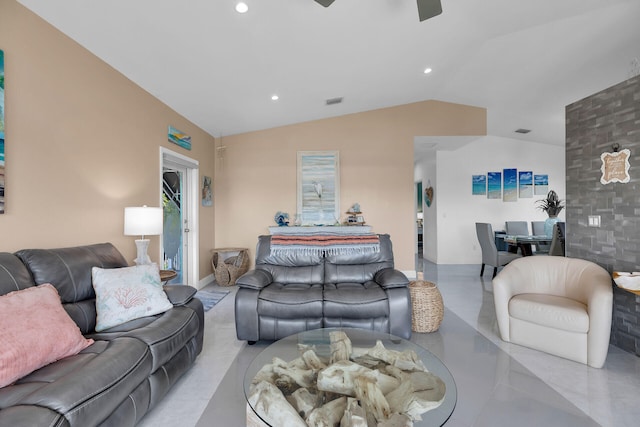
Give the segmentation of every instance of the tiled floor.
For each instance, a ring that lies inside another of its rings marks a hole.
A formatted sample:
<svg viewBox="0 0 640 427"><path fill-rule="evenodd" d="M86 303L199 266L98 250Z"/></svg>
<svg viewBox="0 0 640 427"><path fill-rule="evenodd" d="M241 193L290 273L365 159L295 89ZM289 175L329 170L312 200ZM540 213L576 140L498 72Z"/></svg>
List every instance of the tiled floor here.
<svg viewBox="0 0 640 427"><path fill-rule="evenodd" d="M414 334L411 340L433 351L449 367L456 380L459 395L458 404L446 426L526 426L530 425L561 426L636 426L640 417L640 358L611 346L604 369L597 369L501 341L498 336L493 304L490 272L481 280L478 265L437 265L427 263L417 268L424 270L425 278L438 284L446 306L445 318L439 331L431 334ZM143 419L140 425L147 427L174 426L182 427L216 425L245 426L242 412L244 403L240 386L243 368L261 348L261 343L251 347L236 340L233 313L235 287L230 287L232 292L206 314L205 347L194 366L170 391L157 407Z"/></svg>

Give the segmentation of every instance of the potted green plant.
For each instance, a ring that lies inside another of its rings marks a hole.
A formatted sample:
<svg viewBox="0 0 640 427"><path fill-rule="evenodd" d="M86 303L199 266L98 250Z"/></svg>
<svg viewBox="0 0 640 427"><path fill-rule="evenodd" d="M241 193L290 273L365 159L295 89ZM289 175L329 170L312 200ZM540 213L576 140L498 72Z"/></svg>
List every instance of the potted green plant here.
<svg viewBox="0 0 640 427"><path fill-rule="evenodd" d="M552 237L553 229L554 224L559 221L557 217L564 207L562 201L554 190L550 190L547 195L545 199L538 200L536 203L538 208L547 213L549 218L545 222L545 232L547 236Z"/></svg>
<svg viewBox="0 0 640 427"><path fill-rule="evenodd" d="M538 208L547 213L550 218L556 217L561 212L564 207L562 201L554 190L550 190L548 193L546 199L537 200Z"/></svg>

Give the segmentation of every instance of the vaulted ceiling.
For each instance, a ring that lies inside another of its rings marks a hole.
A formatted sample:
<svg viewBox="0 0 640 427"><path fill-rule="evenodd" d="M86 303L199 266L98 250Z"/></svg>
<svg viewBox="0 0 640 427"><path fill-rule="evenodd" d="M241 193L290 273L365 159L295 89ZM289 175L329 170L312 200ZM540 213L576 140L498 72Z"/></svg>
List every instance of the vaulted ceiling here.
<svg viewBox="0 0 640 427"><path fill-rule="evenodd" d="M156 97L216 137L431 99L467 104L487 108L489 134L559 145L564 145L564 106L630 77L640 55L640 0L442 0L443 14L419 23L416 0L337 0L327 9L312 0L245 0L250 10L242 15L234 10L237 0L17 0ZM341 104L326 105L326 99L344 97ZM532 129L527 135L513 133L518 128Z"/></svg>

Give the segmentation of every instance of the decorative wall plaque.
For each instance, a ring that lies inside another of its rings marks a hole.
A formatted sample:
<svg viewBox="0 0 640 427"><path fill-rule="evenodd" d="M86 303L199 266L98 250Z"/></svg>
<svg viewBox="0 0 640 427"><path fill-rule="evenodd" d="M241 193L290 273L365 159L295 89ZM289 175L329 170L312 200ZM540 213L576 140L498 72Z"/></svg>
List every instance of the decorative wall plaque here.
<svg viewBox="0 0 640 427"><path fill-rule="evenodd" d="M629 160L630 154L629 148L611 153L602 153L601 158L602 162L601 171L602 172L601 183L606 184L617 182L624 183L628 183L630 180L629 170L630 166Z"/></svg>

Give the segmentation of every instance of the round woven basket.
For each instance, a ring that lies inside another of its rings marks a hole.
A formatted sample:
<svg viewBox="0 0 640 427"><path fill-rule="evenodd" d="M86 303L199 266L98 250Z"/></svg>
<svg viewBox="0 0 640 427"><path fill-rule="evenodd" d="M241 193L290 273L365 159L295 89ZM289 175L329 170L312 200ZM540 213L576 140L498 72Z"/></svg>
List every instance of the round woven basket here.
<svg viewBox="0 0 640 427"><path fill-rule="evenodd" d="M438 329L443 319L444 312L444 308L442 296L435 283L422 280L411 281L409 287L412 304L412 330L415 332L433 332Z"/></svg>

